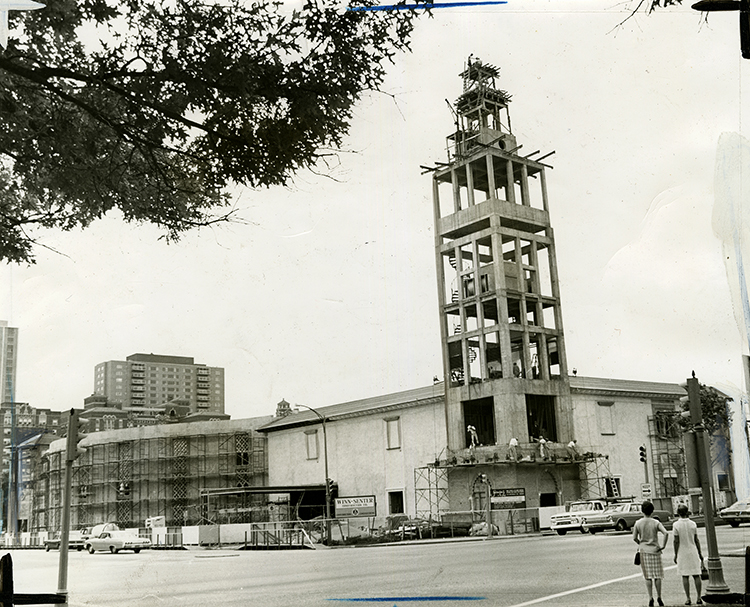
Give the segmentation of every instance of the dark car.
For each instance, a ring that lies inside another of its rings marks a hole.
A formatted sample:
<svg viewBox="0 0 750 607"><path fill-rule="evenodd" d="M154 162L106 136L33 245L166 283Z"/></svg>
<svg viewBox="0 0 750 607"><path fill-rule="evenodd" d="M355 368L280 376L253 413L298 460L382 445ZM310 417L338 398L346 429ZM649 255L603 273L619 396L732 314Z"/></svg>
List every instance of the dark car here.
<svg viewBox="0 0 750 607"><path fill-rule="evenodd" d="M729 523L733 527L738 527L740 523L746 522L750 522L750 500L741 500L726 508L720 510L719 514L721 518Z"/></svg>
<svg viewBox="0 0 750 607"><path fill-rule="evenodd" d="M583 529L593 534L599 531L613 528L617 530L622 531L630 529L638 519L643 517L640 504L636 503L624 503L609 507L605 511L600 514L586 517ZM652 518L661 522L666 526L669 522L671 518L671 514L667 511L663 510L654 510Z"/></svg>

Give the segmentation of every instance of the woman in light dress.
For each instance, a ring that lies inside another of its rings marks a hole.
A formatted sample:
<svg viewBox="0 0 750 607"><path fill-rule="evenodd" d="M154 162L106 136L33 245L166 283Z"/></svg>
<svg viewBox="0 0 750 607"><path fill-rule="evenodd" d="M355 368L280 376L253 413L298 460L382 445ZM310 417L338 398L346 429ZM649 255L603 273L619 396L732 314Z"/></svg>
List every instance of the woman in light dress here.
<svg viewBox="0 0 750 607"><path fill-rule="evenodd" d="M677 565L678 574L682 576L683 584L687 599L685 605L691 605L690 590L690 576L693 577L697 595L696 604L702 604L701 593L701 567L703 559L699 539L697 535L697 524L688 518L689 513L687 505L680 505L677 511L680 518L673 524L674 548L674 561Z"/></svg>

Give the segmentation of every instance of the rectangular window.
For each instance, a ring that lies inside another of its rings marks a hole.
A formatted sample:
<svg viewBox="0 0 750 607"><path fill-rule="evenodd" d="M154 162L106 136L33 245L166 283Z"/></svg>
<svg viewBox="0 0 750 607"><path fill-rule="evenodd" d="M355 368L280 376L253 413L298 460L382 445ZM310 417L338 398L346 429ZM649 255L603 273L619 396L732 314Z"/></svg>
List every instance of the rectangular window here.
<svg viewBox="0 0 750 607"><path fill-rule="evenodd" d="M721 473L717 475L718 486L720 491L727 491L731 490L730 484L729 482L729 478L727 474Z"/></svg>
<svg viewBox="0 0 750 607"><path fill-rule="evenodd" d="M384 420L386 427L386 441L387 449L400 449L401 445L400 418L396 417Z"/></svg>
<svg viewBox="0 0 750 607"><path fill-rule="evenodd" d="M598 402L598 421L600 434L605 435L615 435L614 402Z"/></svg>
<svg viewBox="0 0 750 607"><path fill-rule="evenodd" d="M318 430L305 431L306 448L307 458L309 460L314 460L318 459Z"/></svg>
<svg viewBox="0 0 750 607"><path fill-rule="evenodd" d="M404 505L404 498L403 491L399 490L399 491L388 491L389 515L399 514L403 514L405 512Z"/></svg>
<svg viewBox="0 0 750 607"><path fill-rule="evenodd" d="M494 401L492 397L470 400L462 402L466 441L465 445L467 448L472 446L472 440L475 435L476 437L474 446L489 445L495 445L496 441L494 415ZM474 434L468 430L470 426L474 429Z"/></svg>
<svg viewBox="0 0 750 607"><path fill-rule="evenodd" d="M525 394L526 403L527 423L529 438L529 442L532 442L540 437L544 438L548 441L556 442L557 440L555 397L551 395L543 395Z"/></svg>

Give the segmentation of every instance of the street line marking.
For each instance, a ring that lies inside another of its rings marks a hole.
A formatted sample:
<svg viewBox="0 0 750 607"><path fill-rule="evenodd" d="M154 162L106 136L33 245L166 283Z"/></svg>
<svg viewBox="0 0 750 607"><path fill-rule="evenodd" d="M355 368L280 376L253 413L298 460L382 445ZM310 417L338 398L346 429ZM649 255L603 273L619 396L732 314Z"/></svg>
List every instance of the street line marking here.
<svg viewBox="0 0 750 607"><path fill-rule="evenodd" d="M640 577L642 577L642 573L638 573L623 577L605 581L579 588L573 589L559 593L517 604L510 606L511 607L524 607L551 600L565 596L593 589L607 585ZM665 572L667 570L675 569L678 565L673 565L668 567L664 567Z"/></svg>

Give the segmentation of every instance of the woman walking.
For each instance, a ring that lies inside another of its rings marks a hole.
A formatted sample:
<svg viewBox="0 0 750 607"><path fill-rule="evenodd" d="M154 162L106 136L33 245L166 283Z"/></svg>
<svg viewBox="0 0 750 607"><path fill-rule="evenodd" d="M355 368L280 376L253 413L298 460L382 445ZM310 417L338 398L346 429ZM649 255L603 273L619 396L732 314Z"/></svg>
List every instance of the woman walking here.
<svg viewBox="0 0 750 607"><path fill-rule="evenodd" d="M664 549L668 541L668 533L661 522L652 518L654 507L650 501L644 501L641 508L644 516L635 523L633 529L633 539L639 546L641 565L649 598L649 607L654 607L653 586L656 588L658 606L664 607L661 595L663 572L661 553ZM660 532L664 537L663 543L660 545L659 536Z"/></svg>
<svg viewBox="0 0 750 607"><path fill-rule="evenodd" d="M673 524L674 548L674 561L677 565L678 574L682 576L684 590L687 598L685 605L691 605L690 590L690 576L693 577L697 595L696 604L702 605L701 592L701 567L703 560L700 543L697 534L697 524L688 518L688 506L680 505L677 511L680 518Z"/></svg>

